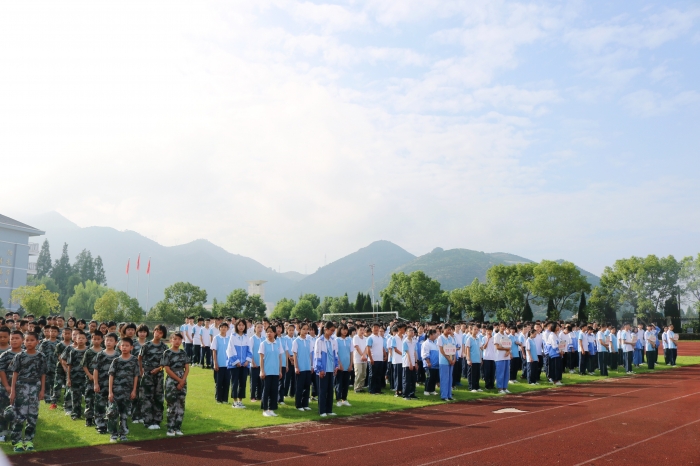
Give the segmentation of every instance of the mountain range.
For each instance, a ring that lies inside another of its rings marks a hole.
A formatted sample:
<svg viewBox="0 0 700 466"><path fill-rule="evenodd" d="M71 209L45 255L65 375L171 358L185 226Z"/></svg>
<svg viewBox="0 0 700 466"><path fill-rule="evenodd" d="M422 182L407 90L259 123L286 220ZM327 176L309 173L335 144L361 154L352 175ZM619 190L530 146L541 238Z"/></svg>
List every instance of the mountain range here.
<svg viewBox="0 0 700 466"><path fill-rule="evenodd" d="M121 231L108 227L80 227L56 212L51 212L22 220L46 232L46 236L32 239L39 242L49 239L52 260L59 258L63 243L68 243L71 260L84 248L102 257L108 285L119 290L127 290L126 259L131 257L131 272L128 285L129 294L135 297L137 288L136 253L141 252L141 272L138 285L138 296L142 306L146 307L147 276L145 270L148 258L153 260L148 304L152 305L163 297L163 289L178 281L188 281L207 290L209 304L214 297L222 301L234 288L247 288L246 280L265 280L265 301L274 303L283 297L296 299L303 293L314 293L320 296L337 296L347 293L352 303L357 292L370 293L373 277L375 285L375 296L379 300L379 293L389 282L391 273L421 270L442 284L443 289L450 290L464 286L472 282L474 278L485 279L486 272L491 265L531 262L530 259L507 253L489 253L464 249L448 249L436 248L428 254L416 256L387 240L376 241L307 275L292 271L280 273L246 256L231 253L205 239L199 239L182 245L166 247L133 231ZM599 283L599 277L581 269L593 287Z"/></svg>

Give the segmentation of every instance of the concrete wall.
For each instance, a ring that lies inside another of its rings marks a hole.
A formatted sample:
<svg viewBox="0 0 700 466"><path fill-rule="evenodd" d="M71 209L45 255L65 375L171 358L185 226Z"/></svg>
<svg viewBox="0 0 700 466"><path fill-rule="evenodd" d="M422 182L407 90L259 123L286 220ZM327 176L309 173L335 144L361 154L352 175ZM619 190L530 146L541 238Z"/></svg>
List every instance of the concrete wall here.
<svg viewBox="0 0 700 466"><path fill-rule="evenodd" d="M29 234L7 229L0 227L0 297L6 309L17 310L18 304L10 304L11 291L19 287L26 285L28 262L29 262Z"/></svg>

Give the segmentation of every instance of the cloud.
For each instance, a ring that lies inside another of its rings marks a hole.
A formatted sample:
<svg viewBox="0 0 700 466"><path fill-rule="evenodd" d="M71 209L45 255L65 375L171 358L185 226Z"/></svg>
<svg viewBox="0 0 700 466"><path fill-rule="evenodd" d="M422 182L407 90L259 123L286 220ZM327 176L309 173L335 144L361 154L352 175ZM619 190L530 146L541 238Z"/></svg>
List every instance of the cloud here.
<svg viewBox="0 0 700 466"><path fill-rule="evenodd" d="M632 115L639 117L653 117L667 114L680 107L694 104L700 101L700 93L693 91L685 91L669 97L644 89L627 94L620 99L622 103Z"/></svg>

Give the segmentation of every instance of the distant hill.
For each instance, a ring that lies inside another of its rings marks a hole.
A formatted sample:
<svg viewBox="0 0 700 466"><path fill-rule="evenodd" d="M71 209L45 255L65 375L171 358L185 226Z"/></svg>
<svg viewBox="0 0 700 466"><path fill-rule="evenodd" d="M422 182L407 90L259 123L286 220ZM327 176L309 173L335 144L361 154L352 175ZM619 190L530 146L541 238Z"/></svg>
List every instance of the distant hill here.
<svg viewBox="0 0 700 466"><path fill-rule="evenodd" d="M407 274L417 270L421 270L434 279L440 282L444 290L451 290L468 285L477 277L481 281L485 280L487 270L492 266L498 264L510 264L532 262L528 259L508 253L487 253L465 249L455 249L445 250L436 247L434 250L398 267L379 280L377 288L382 289L389 284L391 273L403 272Z"/></svg>
<svg viewBox="0 0 700 466"><path fill-rule="evenodd" d="M56 212L52 212L31 218L31 223L46 232L46 236L32 239L41 243L45 238L49 240L52 261L60 256L63 243L68 243L71 263L82 249L89 249L94 256L100 255L103 259L108 285L119 290L126 290L127 282L125 271L127 259L131 257L131 271L129 283L129 295L136 296L136 256L141 252L141 265L139 299L142 305L146 306L147 277L145 273L149 255L152 259L150 295L150 306L162 299L164 288L178 281L188 281L207 290L209 304L214 297L220 300L235 288L247 288L247 280L266 280L266 301L276 301L283 296L283 291L296 281L280 274L252 259L238 254L233 254L206 240L202 239L178 246L166 247L133 231L121 231L108 227L93 227L81 228Z"/></svg>
<svg viewBox="0 0 700 466"><path fill-rule="evenodd" d="M374 242L362 249L320 268L315 272L292 286L284 293L287 298L297 299L301 294L314 293L322 297L327 296L341 296L347 292L352 303L358 292L368 293L371 288L371 271L369 265L374 264L375 281L400 266L415 259L415 256L395 244L388 241L383 240ZM377 298L380 287L376 286Z"/></svg>
<svg viewBox="0 0 700 466"><path fill-rule="evenodd" d="M293 281L294 282L298 282L308 276L299 272L292 271L289 271L281 273L281 275Z"/></svg>

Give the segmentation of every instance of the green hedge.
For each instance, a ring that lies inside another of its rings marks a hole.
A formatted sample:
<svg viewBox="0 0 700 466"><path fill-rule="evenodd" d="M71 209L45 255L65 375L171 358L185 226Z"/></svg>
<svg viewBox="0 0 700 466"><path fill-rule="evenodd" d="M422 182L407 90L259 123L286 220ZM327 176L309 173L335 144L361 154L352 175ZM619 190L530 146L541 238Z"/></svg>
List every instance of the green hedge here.
<svg viewBox="0 0 700 466"><path fill-rule="evenodd" d="M679 340L683 341L684 340L700 340L700 334L696 333L690 334L684 333L680 333L679 336Z"/></svg>

